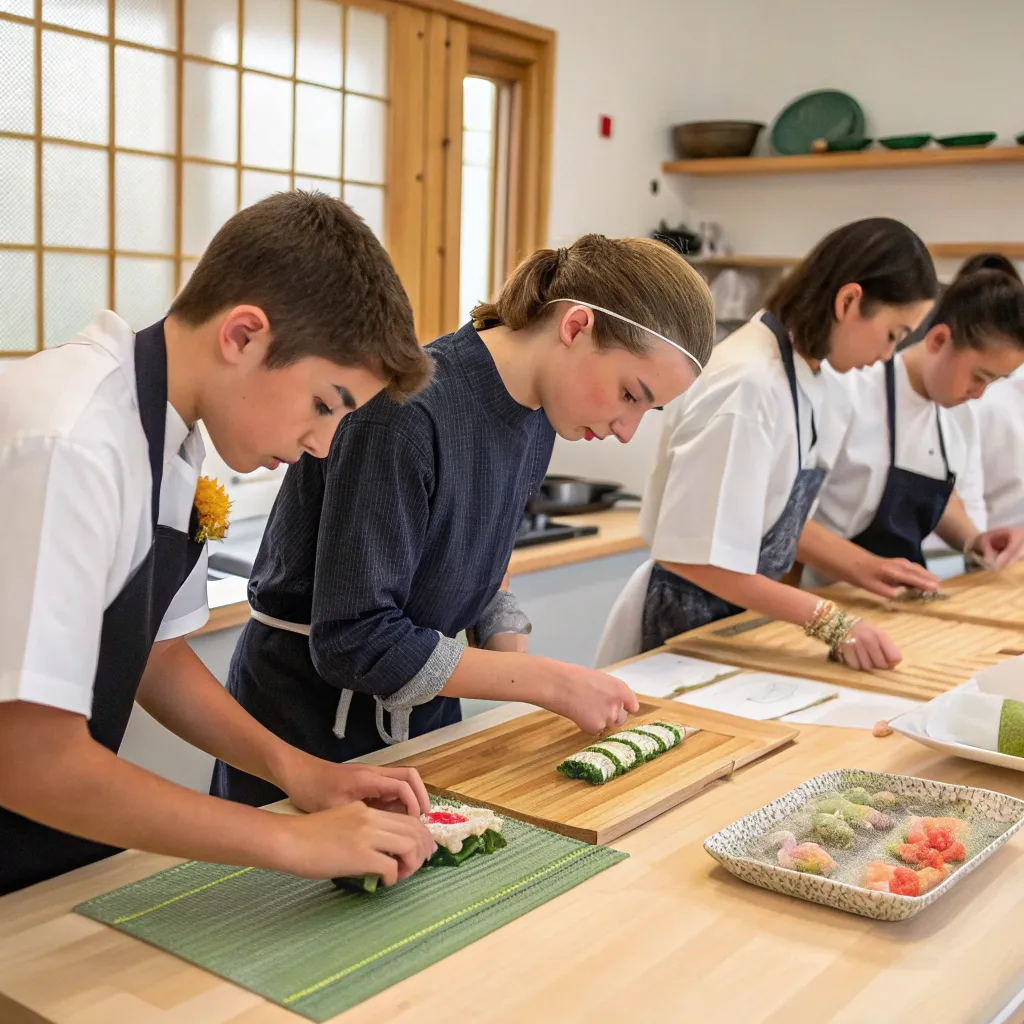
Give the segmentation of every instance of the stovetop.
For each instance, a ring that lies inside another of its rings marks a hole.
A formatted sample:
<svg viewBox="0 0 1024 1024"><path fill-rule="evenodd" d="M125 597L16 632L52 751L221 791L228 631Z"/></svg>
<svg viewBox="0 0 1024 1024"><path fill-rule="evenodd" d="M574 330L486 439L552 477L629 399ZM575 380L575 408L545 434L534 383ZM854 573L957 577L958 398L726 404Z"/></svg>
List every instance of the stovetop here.
<svg viewBox="0 0 1024 1024"><path fill-rule="evenodd" d="M577 526L552 520L545 514L526 514L523 519L513 548L519 548L597 534L599 531L597 526Z"/></svg>

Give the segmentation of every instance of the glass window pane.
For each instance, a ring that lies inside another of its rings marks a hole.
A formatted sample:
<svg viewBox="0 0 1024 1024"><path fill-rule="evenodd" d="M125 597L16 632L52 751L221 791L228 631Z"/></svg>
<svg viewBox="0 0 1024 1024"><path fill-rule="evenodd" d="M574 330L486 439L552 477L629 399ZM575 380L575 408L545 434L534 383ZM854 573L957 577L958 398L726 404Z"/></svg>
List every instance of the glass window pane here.
<svg viewBox="0 0 1024 1024"><path fill-rule="evenodd" d="M234 163L237 158L237 71L198 63L186 60L184 64L183 85L183 155Z"/></svg>
<svg viewBox="0 0 1024 1024"><path fill-rule="evenodd" d="M117 38L165 49L176 49L176 0L115 0L115 34Z"/></svg>
<svg viewBox="0 0 1024 1024"><path fill-rule="evenodd" d="M241 204L243 208L249 206L270 195L277 192L289 191L291 187L290 175L284 174L277 174L259 171L243 170L242 175L242 193Z"/></svg>
<svg viewBox="0 0 1024 1024"><path fill-rule="evenodd" d="M182 216L183 226L182 251L185 256L199 257L212 237L222 224L236 212L236 174L234 169L186 162L183 167L182 198Z"/></svg>
<svg viewBox="0 0 1024 1024"><path fill-rule="evenodd" d="M175 105L176 71L174 58L118 45L115 50L115 142L120 147L173 154L175 150Z"/></svg>
<svg viewBox="0 0 1024 1024"><path fill-rule="evenodd" d="M106 145L108 137L109 47L105 43L45 30L42 34L42 131L46 135Z"/></svg>
<svg viewBox="0 0 1024 1024"><path fill-rule="evenodd" d="M481 131L492 131L496 91L494 83L484 78L466 77L463 83L463 126L467 129Z"/></svg>
<svg viewBox="0 0 1024 1024"><path fill-rule="evenodd" d="M34 113L34 30L30 27L0 20L0 52L3 56L0 66L0 130L30 134L35 132Z"/></svg>
<svg viewBox="0 0 1024 1024"><path fill-rule="evenodd" d="M27 140L0 138L0 196L8 197L7 201L0 202L0 242L11 244L34 244L35 237L35 144Z"/></svg>
<svg viewBox="0 0 1024 1024"><path fill-rule="evenodd" d="M115 265L115 311L136 331L151 325L164 316L174 296L174 260L163 260L117 257Z"/></svg>
<svg viewBox="0 0 1024 1024"><path fill-rule="evenodd" d="M292 82L246 72L243 76L242 127L242 164L267 168L290 170L292 155Z"/></svg>
<svg viewBox="0 0 1024 1024"><path fill-rule="evenodd" d="M294 188L306 191L318 191L337 198L342 198L342 181L321 178L296 175Z"/></svg>
<svg viewBox="0 0 1024 1024"><path fill-rule="evenodd" d="M36 281L35 254L31 252L0 251L0 351L33 351L36 347Z"/></svg>
<svg viewBox="0 0 1024 1024"><path fill-rule="evenodd" d="M299 0L298 19L299 26L297 60L297 78L327 86L340 87L342 83L342 21L343 7L333 0Z"/></svg>
<svg viewBox="0 0 1024 1024"><path fill-rule="evenodd" d="M383 243L385 227L384 202L384 189L346 183L344 187L344 200L354 211L360 215Z"/></svg>
<svg viewBox="0 0 1024 1024"><path fill-rule="evenodd" d="M388 96L387 73L388 25L386 16L373 12L353 7L347 9L348 19L346 42L346 63L345 86L347 90L383 97Z"/></svg>
<svg viewBox="0 0 1024 1024"><path fill-rule="evenodd" d="M344 178L358 182L383 183L385 179L386 126L387 108L384 102L348 95L345 99L345 122L344 126L345 154Z"/></svg>
<svg viewBox="0 0 1024 1024"><path fill-rule="evenodd" d="M198 261L194 260L181 260L181 270L179 291L185 285L195 269L197 265Z"/></svg>
<svg viewBox="0 0 1024 1024"><path fill-rule="evenodd" d="M237 64L239 55L238 10L238 0L184 0L184 52L231 64Z"/></svg>
<svg viewBox="0 0 1024 1024"><path fill-rule="evenodd" d="M244 29L242 62L244 67L289 76L293 74L293 13L292 0L245 0Z"/></svg>
<svg viewBox="0 0 1024 1024"><path fill-rule="evenodd" d="M43 145L43 241L45 245L83 247L104 249L108 247L108 157L107 152L49 143Z"/></svg>
<svg viewBox="0 0 1024 1024"><path fill-rule="evenodd" d="M115 218L116 248L122 250L172 254L174 250L174 226L175 192L174 161L170 159L117 153L115 167Z"/></svg>
<svg viewBox="0 0 1024 1024"><path fill-rule="evenodd" d="M44 291L44 343L48 348L62 344L91 322L98 312L109 307L108 280L108 260L106 256L57 253L44 253L43 287Z"/></svg>
<svg viewBox="0 0 1024 1024"><path fill-rule="evenodd" d="M34 0L0 0L0 11L28 18L34 17Z"/></svg>
<svg viewBox="0 0 1024 1024"><path fill-rule="evenodd" d="M109 28L107 0L42 0L42 17L44 21L106 36Z"/></svg>
<svg viewBox="0 0 1024 1024"><path fill-rule="evenodd" d="M334 177L341 177L341 142L342 94L332 90L300 84L296 86L296 118L295 169L306 173Z"/></svg>

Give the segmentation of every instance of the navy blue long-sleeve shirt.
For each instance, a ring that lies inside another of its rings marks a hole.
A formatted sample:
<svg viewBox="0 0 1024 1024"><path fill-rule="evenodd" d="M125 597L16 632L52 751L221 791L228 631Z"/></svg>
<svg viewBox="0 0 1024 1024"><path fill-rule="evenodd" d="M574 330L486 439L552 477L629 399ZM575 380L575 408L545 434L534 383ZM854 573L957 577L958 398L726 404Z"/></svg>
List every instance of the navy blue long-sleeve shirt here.
<svg viewBox="0 0 1024 1024"><path fill-rule="evenodd" d="M383 745L373 728L374 698L393 698L414 680L444 641L475 625L501 584L527 501L542 480L550 459L555 435L544 413L520 406L507 391L484 344L470 324L428 346L437 368L426 390L400 406L382 394L341 421L327 460L304 457L289 469L273 508L249 585L250 603L258 613L311 627L309 638L251 621L241 635L228 687L256 717L286 740L337 761ZM457 701L435 697L412 709L411 736L458 719ZM355 690L343 741L331 735L339 690Z"/></svg>

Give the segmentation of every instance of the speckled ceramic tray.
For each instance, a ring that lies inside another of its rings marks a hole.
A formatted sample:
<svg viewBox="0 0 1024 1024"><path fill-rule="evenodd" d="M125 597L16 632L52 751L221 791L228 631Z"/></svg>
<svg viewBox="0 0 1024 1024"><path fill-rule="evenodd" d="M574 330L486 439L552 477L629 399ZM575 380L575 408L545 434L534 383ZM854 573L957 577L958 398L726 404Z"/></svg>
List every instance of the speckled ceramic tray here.
<svg viewBox="0 0 1024 1024"><path fill-rule="evenodd" d="M735 876L756 886L877 920L898 921L912 917L937 900L977 868L1024 826L1024 801L992 791L898 775L844 769L821 774L706 839L704 849ZM958 815L996 837L974 851L968 846L969 857L943 882L925 895L913 897L869 890L845 881L800 872L764 862L756 853L767 835L779 829L780 823L820 796L861 786L871 791L887 790L900 797L931 805L961 805Z"/></svg>

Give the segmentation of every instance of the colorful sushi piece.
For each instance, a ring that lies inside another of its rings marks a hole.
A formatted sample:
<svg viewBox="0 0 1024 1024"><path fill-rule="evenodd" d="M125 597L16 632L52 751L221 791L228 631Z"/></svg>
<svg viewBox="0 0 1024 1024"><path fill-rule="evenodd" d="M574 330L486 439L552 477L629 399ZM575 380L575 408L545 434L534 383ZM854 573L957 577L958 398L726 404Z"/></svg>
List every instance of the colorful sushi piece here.
<svg viewBox="0 0 1024 1024"><path fill-rule="evenodd" d="M671 723L660 721L632 727L616 733L564 759L556 768L559 773L571 779L582 779L595 785L601 785L654 758L683 742L685 735L684 729Z"/></svg>

